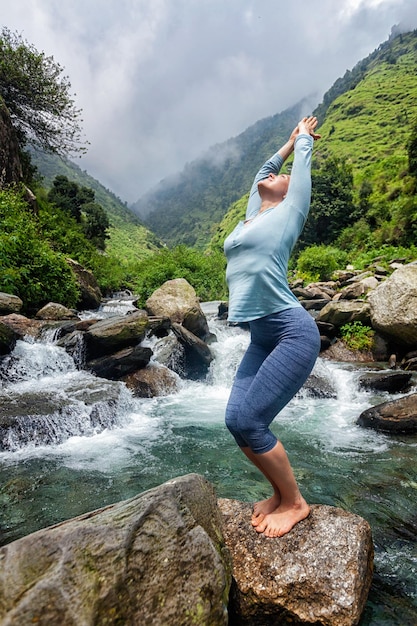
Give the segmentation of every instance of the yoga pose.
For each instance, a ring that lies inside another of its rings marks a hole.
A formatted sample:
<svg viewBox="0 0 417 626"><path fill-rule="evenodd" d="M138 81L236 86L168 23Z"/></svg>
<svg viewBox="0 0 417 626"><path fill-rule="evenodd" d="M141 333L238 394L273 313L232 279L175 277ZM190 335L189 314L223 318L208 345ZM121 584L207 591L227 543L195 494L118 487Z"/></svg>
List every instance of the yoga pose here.
<svg viewBox="0 0 417 626"><path fill-rule="evenodd" d="M253 509L252 524L257 531L269 537L279 537L290 531L294 525L308 516L310 509L300 492L284 448L269 428L274 418L300 389L311 372L319 352L320 340L317 327L312 317L301 305L288 286L287 271L290 254L301 232L308 214L311 195L311 158L314 140L320 137L315 131L317 124L316 117L305 117L299 123L284 146L263 165L256 176L250 193L245 221L240 222L226 240L224 246L227 259L226 277L229 289L229 322L249 322L251 337L250 344L237 371L226 410L226 424L244 454L264 475L273 487L273 494L269 499L256 503ZM294 150L294 159L291 175L278 174L284 162Z"/></svg>

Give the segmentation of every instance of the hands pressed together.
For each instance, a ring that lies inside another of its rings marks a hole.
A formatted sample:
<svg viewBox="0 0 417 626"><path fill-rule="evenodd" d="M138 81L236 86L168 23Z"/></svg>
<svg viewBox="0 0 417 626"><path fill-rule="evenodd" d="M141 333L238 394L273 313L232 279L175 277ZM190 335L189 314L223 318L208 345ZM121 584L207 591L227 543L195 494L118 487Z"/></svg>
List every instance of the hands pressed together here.
<svg viewBox="0 0 417 626"><path fill-rule="evenodd" d="M321 135L314 132L318 124L317 118L313 116L308 116L310 117L305 117L300 121L291 134L290 139L295 140L298 134L307 134L312 136L314 140L320 139Z"/></svg>

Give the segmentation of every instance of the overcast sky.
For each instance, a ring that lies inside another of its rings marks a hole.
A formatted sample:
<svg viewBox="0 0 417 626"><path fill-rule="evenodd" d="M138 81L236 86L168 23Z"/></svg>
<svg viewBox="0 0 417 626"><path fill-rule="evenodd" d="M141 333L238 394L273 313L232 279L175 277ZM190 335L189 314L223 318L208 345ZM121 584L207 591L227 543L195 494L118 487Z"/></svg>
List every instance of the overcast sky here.
<svg viewBox="0 0 417 626"><path fill-rule="evenodd" d="M0 24L18 32L38 49L55 58L69 78L76 105L83 110L83 130L91 144L87 155L75 162L124 200L134 202L161 179L182 169L186 163L202 155L208 147L237 135L261 118L278 113L307 96L311 96L312 107L318 103L334 81L388 38L394 24L403 23L407 29L417 28L417 0L64 0L0 0Z"/></svg>

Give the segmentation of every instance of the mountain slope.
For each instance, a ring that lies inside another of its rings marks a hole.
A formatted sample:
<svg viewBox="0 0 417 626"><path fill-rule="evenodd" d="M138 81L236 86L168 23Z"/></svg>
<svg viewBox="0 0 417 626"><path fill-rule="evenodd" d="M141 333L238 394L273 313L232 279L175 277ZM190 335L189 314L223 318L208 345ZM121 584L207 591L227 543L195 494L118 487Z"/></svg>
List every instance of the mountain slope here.
<svg viewBox="0 0 417 626"><path fill-rule="evenodd" d="M307 103L303 102L290 109L258 122L236 137L213 147L201 158L187 165L182 172L175 177L162 181L157 187L135 203L132 207L155 234L170 246L181 243L191 246L204 248L210 239L217 224L223 217L231 203L239 199L248 189L260 163L276 150L286 140L297 122L302 111L307 110Z"/></svg>
<svg viewBox="0 0 417 626"><path fill-rule="evenodd" d="M71 161L62 159L57 156L39 152L31 152L31 158L33 163L37 168L43 179L41 184L48 189L52 186L52 182L57 175L63 175L79 185L94 189L96 202L101 205L108 215L111 225L109 231L110 237L106 243L106 252L119 258L121 262L141 259L162 246L155 235L148 229L131 209L98 181Z"/></svg>
<svg viewBox="0 0 417 626"><path fill-rule="evenodd" d="M417 30L404 34L395 34L370 55L339 79L325 95L322 102L314 111L321 123L319 129L322 139L316 144L314 163L331 156L345 159L352 168L355 194L357 201L366 185L369 194L368 201L369 208L368 220L378 227L383 219L392 219L391 208L394 200L404 193L407 182L406 174L408 165L407 146L413 126L417 120ZM227 235L245 214L246 202L244 197L229 208L210 243L210 248L219 248Z"/></svg>

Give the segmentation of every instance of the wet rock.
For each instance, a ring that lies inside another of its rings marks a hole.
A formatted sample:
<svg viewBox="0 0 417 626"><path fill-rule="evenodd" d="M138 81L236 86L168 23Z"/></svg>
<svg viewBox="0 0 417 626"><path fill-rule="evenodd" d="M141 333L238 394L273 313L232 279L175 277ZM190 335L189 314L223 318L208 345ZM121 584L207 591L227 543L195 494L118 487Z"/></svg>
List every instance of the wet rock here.
<svg viewBox="0 0 417 626"><path fill-rule="evenodd" d="M184 348L185 354L185 377L193 379L198 379L204 377L207 373L209 366L213 359L213 356L208 345L189 331L179 324L173 322L172 327L173 331Z"/></svg>
<svg viewBox="0 0 417 626"><path fill-rule="evenodd" d="M329 381L322 377L318 375L313 373L308 378L301 389L300 393L308 397L321 398L337 398L337 392L333 386Z"/></svg>
<svg viewBox="0 0 417 626"><path fill-rule="evenodd" d="M11 328L0 321L0 356L8 354L12 352L16 344L16 342L19 337L19 335L13 330Z"/></svg>
<svg viewBox="0 0 417 626"><path fill-rule="evenodd" d="M144 339L148 325L148 317L145 311L139 310L128 315L121 316L117 316L102 320L89 327L85 334L85 338L87 354L87 360L98 358L137 344Z"/></svg>
<svg viewBox="0 0 417 626"><path fill-rule="evenodd" d="M179 391L179 381L176 374L166 367L154 364L150 364L144 368L125 376L122 380L132 392L134 396L148 398L152 397L165 396Z"/></svg>
<svg viewBox="0 0 417 626"><path fill-rule="evenodd" d="M118 380L127 375L139 369L147 366L152 356L152 349L139 345L138 346L126 348L117 352L94 359L86 362L86 368L98 376L111 380Z"/></svg>
<svg viewBox="0 0 417 626"><path fill-rule="evenodd" d="M383 403L368 409L361 413L356 424L366 428L371 428L378 431L394 434L413 434L417 433L417 394L415 393L399 399Z"/></svg>
<svg viewBox="0 0 417 626"><path fill-rule="evenodd" d="M392 393L396 393L404 391L409 388L412 374L405 372L391 372L383 371L381 372L372 372L363 374L359 377L358 382L359 388L363 389L385 391Z"/></svg>
<svg viewBox="0 0 417 626"><path fill-rule="evenodd" d="M20 393L6 390L0 394L0 450L17 450L26 445L47 445L61 443L71 436L78 435L89 435L115 425L118 419L116 408L122 393L127 393L124 387L118 383L94 379L89 381L85 380L79 383L71 382L65 389L65 395L58 392L33 391Z"/></svg>
<svg viewBox="0 0 417 626"><path fill-rule="evenodd" d="M89 309L96 309L101 305L102 294L95 277L93 273L85 268L73 259L68 258L66 261L73 271L76 277L80 290L80 297L76 307L80 310Z"/></svg>
<svg viewBox="0 0 417 626"><path fill-rule="evenodd" d="M5 624L38 624L42 626L83 626L127 624L135 625L227 626L227 603L231 577L230 555L225 547L221 531L221 518L212 486L199 475L189 475L175 479L126 501L105 507L27 536L0 549L0 623Z"/></svg>
<svg viewBox="0 0 417 626"><path fill-rule="evenodd" d="M280 626L286 624L308 624L316 626L353 626L357 624L364 608L372 580L373 562L373 548L371 532L368 522L358 516L338 508L321 505L314 505L308 518L295 526L290 533L281 538L271 539L257 533L250 524L251 504L229 500L220 500L219 505L223 514L225 539L233 560L233 581L229 607L232 623L241 626Z"/></svg>
<svg viewBox="0 0 417 626"><path fill-rule="evenodd" d="M26 336L37 338L40 336L42 329L46 324L44 321L31 319L19 314L10 314L1 318L1 322L13 330L22 339Z"/></svg>

